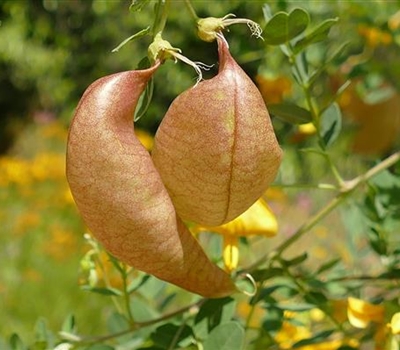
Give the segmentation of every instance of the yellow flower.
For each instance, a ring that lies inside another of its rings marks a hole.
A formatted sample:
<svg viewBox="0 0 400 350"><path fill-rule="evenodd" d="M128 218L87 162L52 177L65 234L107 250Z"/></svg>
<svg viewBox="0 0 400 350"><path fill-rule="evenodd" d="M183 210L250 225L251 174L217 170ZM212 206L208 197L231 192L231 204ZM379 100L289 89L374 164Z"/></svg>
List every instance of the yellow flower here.
<svg viewBox="0 0 400 350"><path fill-rule="evenodd" d="M224 239L223 255L225 266L228 271L232 271L238 266L239 256L238 244L240 236L257 235L262 235L267 237L271 237L276 235L278 228L277 220L266 202L261 198L256 202L245 212L235 219L223 225L215 227L198 227L194 228L194 232L209 231L223 235Z"/></svg>
<svg viewBox="0 0 400 350"><path fill-rule="evenodd" d="M136 129L134 130L135 134L143 146L149 151L153 148L153 145L154 141L152 136L147 132L143 130L134 128Z"/></svg>
<svg viewBox="0 0 400 350"><path fill-rule="evenodd" d="M349 297L348 302L347 313L350 324L355 327L364 329L368 327L371 322L374 322L380 324L384 323L384 305L379 305L373 304L357 298Z"/></svg>
<svg viewBox="0 0 400 350"><path fill-rule="evenodd" d="M275 341L279 344L280 349L292 349L293 344L303 339L310 338L311 334L307 327L301 326L297 326L288 321L284 321L281 328L275 337Z"/></svg>
<svg viewBox="0 0 400 350"><path fill-rule="evenodd" d="M303 135L312 135L316 133L316 129L315 125L311 122L307 123L301 124L298 126L298 131Z"/></svg>
<svg viewBox="0 0 400 350"><path fill-rule="evenodd" d="M390 326L393 335L399 335L400 333L400 312L398 312L394 314L391 319Z"/></svg>
<svg viewBox="0 0 400 350"><path fill-rule="evenodd" d="M389 45L392 41L392 37L390 33L383 31L378 28L374 27L369 27L364 25L360 25L358 29L359 34L365 38L366 40L366 44L371 47L374 48L379 45Z"/></svg>
<svg viewBox="0 0 400 350"><path fill-rule="evenodd" d="M269 77L262 75L256 75L255 80L262 96L266 104L271 104L280 103L283 99L283 98L291 93L292 85L291 81L287 77L281 76L274 78Z"/></svg>

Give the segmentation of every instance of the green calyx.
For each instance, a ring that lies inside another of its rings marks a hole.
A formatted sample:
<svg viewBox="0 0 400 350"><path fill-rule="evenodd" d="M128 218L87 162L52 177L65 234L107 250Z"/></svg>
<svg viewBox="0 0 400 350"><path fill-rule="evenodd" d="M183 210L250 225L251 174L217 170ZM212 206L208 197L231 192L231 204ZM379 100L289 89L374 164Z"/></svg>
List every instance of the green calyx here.
<svg viewBox="0 0 400 350"><path fill-rule="evenodd" d="M252 34L258 38L262 38L261 36L262 30L260 26L256 23L248 19L236 18L234 14L229 14L221 18L209 17L200 19L197 21L198 33L199 37L203 40L209 42L214 41L221 32L227 27L233 24L246 24L249 28Z"/></svg>
<svg viewBox="0 0 400 350"><path fill-rule="evenodd" d="M151 62L154 62L158 60L163 62L168 59L176 59L176 54L181 52L181 50L172 46L168 41L163 39L160 32L156 34L153 41L148 48L148 55Z"/></svg>

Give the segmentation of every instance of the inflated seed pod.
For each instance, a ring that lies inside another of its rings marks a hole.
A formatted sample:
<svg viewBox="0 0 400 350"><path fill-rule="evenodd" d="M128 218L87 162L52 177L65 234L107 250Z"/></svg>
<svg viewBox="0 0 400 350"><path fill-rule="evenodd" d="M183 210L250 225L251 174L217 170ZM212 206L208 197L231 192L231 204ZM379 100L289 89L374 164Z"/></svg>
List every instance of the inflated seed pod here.
<svg viewBox="0 0 400 350"><path fill-rule="evenodd" d="M86 90L77 108L70 128L67 152L67 178L77 206L86 224L92 233L110 253L131 266L205 297L220 297L228 295L235 291L235 286L228 275L210 261L196 240L177 216L174 207L149 154L134 134L133 117L138 100L147 83L157 68L158 64L146 70L122 72L99 79Z"/></svg>
<svg viewBox="0 0 400 350"><path fill-rule="evenodd" d="M208 226L216 226L231 221L251 206L265 191L276 175L281 162L282 153L273 130L268 112L261 95L256 86L231 56L227 43L222 36L218 36L219 64L219 72L214 78L202 82L179 95L171 105L157 130L152 157L164 183L181 218Z"/></svg>

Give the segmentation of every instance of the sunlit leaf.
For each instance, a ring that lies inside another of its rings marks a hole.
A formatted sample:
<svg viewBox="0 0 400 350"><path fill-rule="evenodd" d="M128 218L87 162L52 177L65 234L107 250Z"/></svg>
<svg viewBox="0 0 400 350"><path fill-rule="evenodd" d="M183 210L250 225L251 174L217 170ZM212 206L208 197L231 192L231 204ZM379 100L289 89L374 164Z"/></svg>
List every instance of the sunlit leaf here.
<svg viewBox="0 0 400 350"><path fill-rule="evenodd" d="M85 285L87 286L82 286L81 289L96 293L108 296L121 296L122 294L123 293L119 290L115 288L107 287L102 288L98 287L92 287Z"/></svg>
<svg viewBox="0 0 400 350"><path fill-rule="evenodd" d="M123 41L115 48L111 51L113 52L117 52L124 46L129 42L136 39L140 38L150 33L150 27L148 27L134 34Z"/></svg>
<svg viewBox="0 0 400 350"><path fill-rule="evenodd" d="M11 335L10 340L9 342L12 350L26 350L27 348L23 343L21 339L18 334L15 333Z"/></svg>
<svg viewBox="0 0 400 350"><path fill-rule="evenodd" d="M138 121L146 112L152 100L154 88L154 80L155 79L151 78L146 86L145 90L142 94L139 100L137 107L135 111L134 122Z"/></svg>
<svg viewBox="0 0 400 350"><path fill-rule="evenodd" d="M326 341L329 336L334 333L335 330L325 330L327 331L322 331L309 338L305 339L302 339L294 344L293 344L292 348L297 348L308 345L321 343L325 341Z"/></svg>
<svg viewBox="0 0 400 350"><path fill-rule="evenodd" d="M274 104L268 105L268 109L271 115L275 116L284 121L293 124L300 124L310 122L312 119L311 113L307 110L294 104L288 103L281 103L279 104Z"/></svg>
<svg viewBox="0 0 400 350"><path fill-rule="evenodd" d="M289 13L283 12L279 12L272 17L268 22L264 29L264 36L266 44L274 45L278 45L286 43L300 34L306 29L309 23L309 17L308 13L304 9L297 8Z"/></svg>
<svg viewBox="0 0 400 350"><path fill-rule="evenodd" d="M299 303L295 304L279 304L273 305L277 308L283 310L298 312L308 311L315 308L315 304L305 303Z"/></svg>
<svg viewBox="0 0 400 350"><path fill-rule="evenodd" d="M177 345L185 345L180 343L184 340L193 336L191 328L187 325L179 326L181 325L176 325L171 323L167 323L158 327L150 336L153 341L155 345L159 346L165 349L171 349L171 344L175 344L175 349Z"/></svg>
<svg viewBox="0 0 400 350"><path fill-rule="evenodd" d="M348 46L349 46L349 42L345 42L338 47L332 54L328 56L324 63L320 65L312 73L309 78L308 83L311 85L319 78L322 73L326 72L327 66L332 62L339 58L343 53Z"/></svg>
<svg viewBox="0 0 400 350"><path fill-rule="evenodd" d="M333 103L332 105L325 110L321 116L320 125L320 129L319 131L323 142L326 147L332 145L339 135L341 130L342 122L342 117L341 113L340 108L337 103Z"/></svg>
<svg viewBox="0 0 400 350"><path fill-rule="evenodd" d="M69 314L65 319L62 325L61 329L63 332L72 333L75 331L75 318L73 314Z"/></svg>
<svg viewBox="0 0 400 350"><path fill-rule="evenodd" d="M308 33L294 45L294 53L298 53L303 50L308 46L312 44L317 43L324 40L328 37L331 27L338 22L338 18L328 19L323 22Z"/></svg>
<svg viewBox="0 0 400 350"><path fill-rule="evenodd" d="M214 328L220 324L225 323L231 320L235 312L236 302L234 299L227 297L229 298L215 299L211 299L206 301L201 307L198 313L195 318L195 324L193 328L195 333L198 338L204 339L209 332Z"/></svg>
<svg viewBox="0 0 400 350"><path fill-rule="evenodd" d="M317 269L316 274L317 275L327 271L331 269L337 265L338 263L342 261L342 259L340 258L335 258L323 264Z"/></svg>
<svg viewBox="0 0 400 350"><path fill-rule="evenodd" d="M281 259L282 263L286 266L288 267L293 266L300 264L305 261L308 257L308 253L306 252L305 252L289 260Z"/></svg>
<svg viewBox="0 0 400 350"><path fill-rule="evenodd" d="M221 324L213 329L210 333L203 345L203 350L240 350L244 349L244 339L245 333L243 327L239 325L239 323L231 321L227 323Z"/></svg>

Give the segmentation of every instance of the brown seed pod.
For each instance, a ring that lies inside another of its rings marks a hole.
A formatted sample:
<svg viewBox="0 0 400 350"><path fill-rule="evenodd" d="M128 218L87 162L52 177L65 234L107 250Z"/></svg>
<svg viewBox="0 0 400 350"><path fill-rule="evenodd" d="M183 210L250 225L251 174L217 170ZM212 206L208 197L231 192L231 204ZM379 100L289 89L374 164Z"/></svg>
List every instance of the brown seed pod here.
<svg viewBox="0 0 400 350"><path fill-rule="evenodd" d="M149 154L134 135L133 122L133 114L139 98L150 78L157 69L158 64L146 70L122 72L99 79L86 90L78 106L70 129L67 152L67 177L74 198L87 226L108 251L127 264L195 293L208 297L219 297L228 295L235 291L235 287L229 276L209 260L199 244L177 216L174 207Z"/></svg>
<svg viewBox="0 0 400 350"><path fill-rule="evenodd" d="M281 162L282 152L277 142L264 101L256 86L230 55L228 44L222 36L218 36L219 60L219 73L214 78L202 82L181 94L174 100L161 123L156 134L152 157L180 217L207 226L216 226L229 222L249 208L264 192L275 177Z"/></svg>

